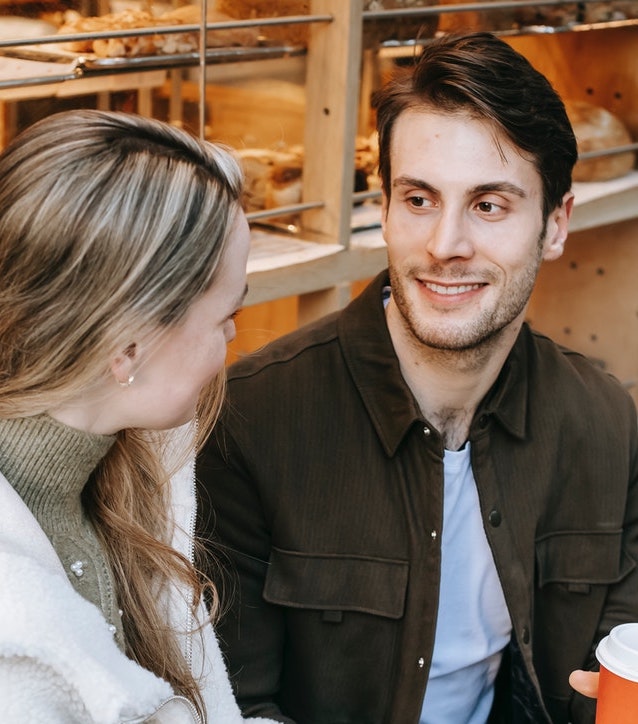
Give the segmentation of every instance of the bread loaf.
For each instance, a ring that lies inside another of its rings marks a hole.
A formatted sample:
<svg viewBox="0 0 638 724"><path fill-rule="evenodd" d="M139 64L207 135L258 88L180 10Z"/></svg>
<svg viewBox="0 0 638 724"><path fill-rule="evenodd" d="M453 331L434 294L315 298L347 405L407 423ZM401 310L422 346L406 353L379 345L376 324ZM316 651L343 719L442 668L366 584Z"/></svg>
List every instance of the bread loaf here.
<svg viewBox="0 0 638 724"><path fill-rule="evenodd" d="M632 142L631 135L620 118L603 108L581 101L566 101L565 106L576 136L579 153L601 150L628 144ZM623 176L633 168L635 160L635 153L627 152L583 160L579 160L574 168L573 181L601 181Z"/></svg>
<svg viewBox="0 0 638 724"><path fill-rule="evenodd" d="M255 27L241 27L237 28L214 29L207 32L207 47L227 47L231 46L254 47L259 43L259 29ZM199 5L189 4L164 13L159 18L166 24L197 24L201 22L202 11ZM236 19L213 7L207 7L207 23L226 22Z"/></svg>
<svg viewBox="0 0 638 724"><path fill-rule="evenodd" d="M310 13L310 0L216 0L215 9L237 19L250 19L305 15ZM260 34L267 39L275 43L298 45L307 45L309 34L309 23L295 24L267 25L260 27Z"/></svg>
<svg viewBox="0 0 638 724"><path fill-rule="evenodd" d="M65 15L64 22L58 30L60 34L82 33L157 27L159 32L148 35L107 38L92 40L75 41L59 44L63 49L79 53L92 53L101 58L112 57L131 57L147 55L185 53L193 52L199 48L199 35L198 31L166 34L161 32L161 26L199 24L201 20L201 6L191 4L167 12L157 17L144 10L125 10L121 12L102 15L85 17L74 11L68 11ZM207 47L254 46L259 42L259 31L255 28L232 28L228 29L211 30L207 34ZM207 14L208 22L220 22L232 20L230 16L211 8Z"/></svg>

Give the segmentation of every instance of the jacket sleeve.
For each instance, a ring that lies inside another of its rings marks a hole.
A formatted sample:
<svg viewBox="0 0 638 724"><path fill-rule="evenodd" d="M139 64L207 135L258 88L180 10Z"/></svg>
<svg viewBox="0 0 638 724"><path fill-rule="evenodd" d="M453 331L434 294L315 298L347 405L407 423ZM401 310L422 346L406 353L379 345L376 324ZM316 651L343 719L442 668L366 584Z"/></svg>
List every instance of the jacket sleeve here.
<svg viewBox="0 0 638 724"><path fill-rule="evenodd" d="M598 629L588 659L583 668L590 670L598 670L599 666L595 653L598 643L615 626L624 623L638 621L638 434L636 428L636 410L633 403L629 400L628 419L631 439L629 445L630 454L629 475L626 492L625 516L623 526L621 560L619 566L620 576L609 587ZM595 701L576 693L572 697L570 711L572 724L593 724L595 716ZM624 445L619 444L618 451L626 449Z"/></svg>
<svg viewBox="0 0 638 724"><path fill-rule="evenodd" d="M199 534L203 537L207 555L202 567L212 580L219 580L218 569L222 569L227 580L222 590L227 594L222 602L224 614L216 627L238 702L244 716L266 717L289 724L295 723L282 713L277 703L284 649L284 622L282 612L265 601L262 595L271 547L269 529L257 484L227 428L220 421L197 461Z"/></svg>
<svg viewBox="0 0 638 724"><path fill-rule="evenodd" d="M0 657L0 700L2 704L2 724L73 724L86 724L92 720L82 703L79 696L74 696L68 682L51 668L33 658L18 656Z"/></svg>

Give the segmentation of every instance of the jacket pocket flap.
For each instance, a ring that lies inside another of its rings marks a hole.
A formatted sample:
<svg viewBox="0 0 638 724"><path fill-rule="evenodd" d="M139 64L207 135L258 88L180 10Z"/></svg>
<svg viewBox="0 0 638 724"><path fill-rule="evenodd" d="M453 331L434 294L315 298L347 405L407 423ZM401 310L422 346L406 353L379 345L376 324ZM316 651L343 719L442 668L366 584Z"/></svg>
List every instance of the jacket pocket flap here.
<svg viewBox="0 0 638 724"><path fill-rule="evenodd" d="M608 585L621 580L636 564L622 548L622 529L612 531L585 531L552 533L536 540L536 554L538 570L538 583L540 587L549 583L592 584Z"/></svg>
<svg viewBox="0 0 638 724"><path fill-rule="evenodd" d="M272 548L264 590L264 597L267 602L296 608L343 611L357 611L397 619L403 616L408 577L408 562L398 560L336 554L317 554L299 553Z"/></svg>

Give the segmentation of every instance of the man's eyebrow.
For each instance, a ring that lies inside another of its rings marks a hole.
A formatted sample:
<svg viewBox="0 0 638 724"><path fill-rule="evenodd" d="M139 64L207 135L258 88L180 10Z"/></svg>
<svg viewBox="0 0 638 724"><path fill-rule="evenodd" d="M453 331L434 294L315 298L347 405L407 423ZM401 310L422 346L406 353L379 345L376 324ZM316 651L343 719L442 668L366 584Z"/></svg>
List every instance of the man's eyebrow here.
<svg viewBox="0 0 638 724"><path fill-rule="evenodd" d="M400 176L393 180L392 185L393 188L404 186L414 187L420 189L433 193L437 193L437 189L424 180L408 176Z"/></svg>
<svg viewBox="0 0 638 724"><path fill-rule="evenodd" d="M494 182L492 183L481 184L471 189L471 193L475 194L495 192L503 192L512 194L522 198L527 198L527 194L523 188L509 182Z"/></svg>

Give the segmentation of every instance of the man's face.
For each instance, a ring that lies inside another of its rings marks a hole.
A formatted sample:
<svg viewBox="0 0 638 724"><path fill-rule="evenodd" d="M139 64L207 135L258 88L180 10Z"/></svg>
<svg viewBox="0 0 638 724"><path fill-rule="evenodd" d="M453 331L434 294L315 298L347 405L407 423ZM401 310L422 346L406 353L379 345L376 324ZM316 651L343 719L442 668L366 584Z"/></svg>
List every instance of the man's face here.
<svg viewBox="0 0 638 724"><path fill-rule="evenodd" d="M470 349L508 329L518 332L542 259L555 259L562 253L571 203L571 196L542 223L542 182L535 165L492 125L464 114L441 114L424 110L408 110L396 120L391 147L391 196L384 195L383 231L388 247L392 297L387 314L405 327L416 342L438 349L459 350Z"/></svg>

